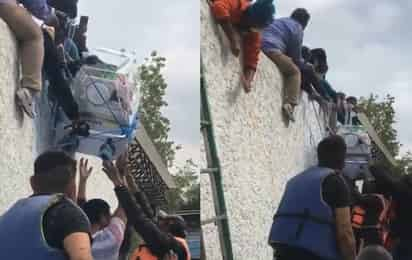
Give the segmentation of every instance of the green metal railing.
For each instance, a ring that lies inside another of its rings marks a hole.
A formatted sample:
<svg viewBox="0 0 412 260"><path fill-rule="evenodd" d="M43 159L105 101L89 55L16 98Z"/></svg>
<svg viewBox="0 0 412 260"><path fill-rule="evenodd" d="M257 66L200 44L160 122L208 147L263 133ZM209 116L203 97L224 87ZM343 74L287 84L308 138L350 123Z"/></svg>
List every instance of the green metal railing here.
<svg viewBox="0 0 412 260"><path fill-rule="evenodd" d="M206 154L207 164L207 168L202 170L201 173L205 174L209 174L211 186L213 193L213 200L216 214L215 218L208 220L202 222L202 225L206 225L210 223L216 223L218 228L220 244L221 247L223 260L234 260L233 256L229 225L228 221L221 175L221 169L214 137L213 126L209 106L207 95L207 88L203 73L203 65L201 68L201 90L201 131L202 131Z"/></svg>

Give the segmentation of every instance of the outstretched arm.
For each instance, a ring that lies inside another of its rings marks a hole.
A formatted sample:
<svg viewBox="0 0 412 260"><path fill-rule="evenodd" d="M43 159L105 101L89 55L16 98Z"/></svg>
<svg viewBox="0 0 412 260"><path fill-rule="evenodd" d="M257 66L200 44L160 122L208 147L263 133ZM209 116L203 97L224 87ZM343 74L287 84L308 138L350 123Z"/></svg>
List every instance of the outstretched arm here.
<svg viewBox="0 0 412 260"><path fill-rule="evenodd" d="M149 219L144 215L143 211L133 200L130 194L124 184L116 167L111 162L107 161L104 164L104 171L115 187L116 195L126 214L129 221L144 240L154 255L162 257L175 248L180 248L180 244L171 236L159 230L159 228Z"/></svg>

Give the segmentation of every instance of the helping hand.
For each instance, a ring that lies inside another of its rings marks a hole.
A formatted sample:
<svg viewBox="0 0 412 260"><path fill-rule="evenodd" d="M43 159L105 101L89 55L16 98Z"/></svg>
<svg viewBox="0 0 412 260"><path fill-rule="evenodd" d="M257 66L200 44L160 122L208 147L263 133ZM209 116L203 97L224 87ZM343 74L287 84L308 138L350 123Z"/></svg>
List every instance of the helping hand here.
<svg viewBox="0 0 412 260"><path fill-rule="evenodd" d="M117 168L111 161L106 160L104 161L103 162L103 169L102 169L106 174L107 176L112 182L115 186L119 186L123 185L122 179L120 176L119 170Z"/></svg>
<svg viewBox="0 0 412 260"><path fill-rule="evenodd" d="M80 180L83 181L87 181L87 180L91 174L93 170L93 167L89 167L88 169L88 159L81 158L80 161L79 170L80 176Z"/></svg>

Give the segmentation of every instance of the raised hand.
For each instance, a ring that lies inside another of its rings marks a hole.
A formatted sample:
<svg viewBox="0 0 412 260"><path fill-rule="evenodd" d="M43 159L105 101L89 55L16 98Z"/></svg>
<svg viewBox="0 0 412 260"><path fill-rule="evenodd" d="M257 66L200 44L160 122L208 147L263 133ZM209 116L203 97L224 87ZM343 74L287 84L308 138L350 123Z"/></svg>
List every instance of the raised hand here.
<svg viewBox="0 0 412 260"><path fill-rule="evenodd" d="M110 161L107 160L103 161L103 170L108 178L110 179L115 186L121 186L123 185L123 181L121 176L120 175L119 171L115 165Z"/></svg>
<svg viewBox="0 0 412 260"><path fill-rule="evenodd" d="M83 181L87 181L87 180L91 174L93 170L93 167L88 167L88 159L81 158L80 161L79 169L80 175L80 180Z"/></svg>

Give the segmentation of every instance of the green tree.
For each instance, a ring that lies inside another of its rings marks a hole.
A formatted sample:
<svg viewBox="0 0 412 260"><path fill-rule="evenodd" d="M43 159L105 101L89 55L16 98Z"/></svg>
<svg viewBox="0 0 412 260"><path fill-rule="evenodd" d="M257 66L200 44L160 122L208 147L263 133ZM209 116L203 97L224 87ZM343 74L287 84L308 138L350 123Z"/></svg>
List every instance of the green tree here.
<svg viewBox="0 0 412 260"><path fill-rule="evenodd" d="M177 172L173 177L176 184L176 189L172 189L168 191L167 196L169 203L169 210L173 211L184 210L200 210L200 186L198 174L198 166L191 160L187 160L185 165L183 167L179 168Z"/></svg>
<svg viewBox="0 0 412 260"><path fill-rule="evenodd" d="M393 169L398 174L412 173L412 154L408 153L402 156L399 153L401 145L398 139L397 132L393 125L396 123L395 116L395 110L394 108L395 98L390 95L387 95L381 100L378 95L371 94L368 98L361 97L359 104L360 110L365 113L380 138L391 154L396 160L398 164L396 168L389 164L386 160L383 164Z"/></svg>
<svg viewBox="0 0 412 260"><path fill-rule="evenodd" d="M140 119L153 143L167 166L172 167L177 146L169 139L170 123L169 119L162 114L162 109L168 106L168 103L164 100L165 92L167 88L167 84L162 74L162 70L164 69L166 60L164 57L158 56L157 52L153 51L148 58L145 59L145 63L139 67L136 79L140 85L141 97L139 111Z"/></svg>

